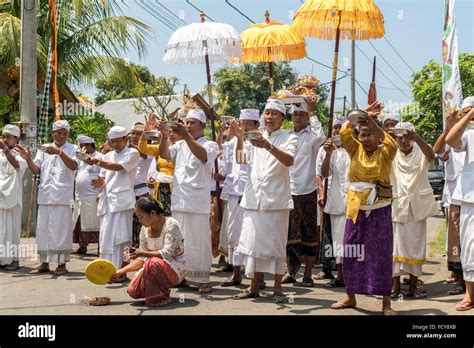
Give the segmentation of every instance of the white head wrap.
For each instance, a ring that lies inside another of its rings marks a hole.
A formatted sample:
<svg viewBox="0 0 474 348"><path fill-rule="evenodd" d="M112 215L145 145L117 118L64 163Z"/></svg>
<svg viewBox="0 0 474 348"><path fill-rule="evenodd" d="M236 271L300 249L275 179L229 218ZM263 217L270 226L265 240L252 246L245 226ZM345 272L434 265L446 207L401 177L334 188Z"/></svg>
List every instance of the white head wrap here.
<svg viewBox="0 0 474 348"><path fill-rule="evenodd" d="M53 123L53 131L58 131L56 130L64 129L68 131L69 133L70 129L70 126L67 120L60 120Z"/></svg>
<svg viewBox="0 0 474 348"><path fill-rule="evenodd" d="M145 126L142 124L134 124L131 129L131 131L133 131L144 132L145 130Z"/></svg>
<svg viewBox="0 0 474 348"><path fill-rule="evenodd" d="M384 124L386 120L391 120L399 122L403 122L402 121L401 117L399 113L388 113L384 115L383 114L382 124Z"/></svg>
<svg viewBox="0 0 474 348"><path fill-rule="evenodd" d="M80 144L95 144L95 139L85 135L79 135L76 137L76 141Z"/></svg>
<svg viewBox="0 0 474 348"><path fill-rule="evenodd" d="M242 120L251 120L259 122L260 120L260 113L258 109L242 109L240 113L240 115L239 119Z"/></svg>
<svg viewBox="0 0 474 348"><path fill-rule="evenodd" d="M466 108L474 108L474 96L469 96L464 99L461 109L462 110Z"/></svg>
<svg viewBox="0 0 474 348"><path fill-rule="evenodd" d="M285 106L281 101L273 99L269 99L267 102L266 106L264 111L269 110L275 110L280 112L284 115L286 114L286 110Z"/></svg>
<svg viewBox="0 0 474 348"><path fill-rule="evenodd" d="M415 128L412 123L408 122L400 122L393 128L396 129L401 129L409 131L415 131Z"/></svg>
<svg viewBox="0 0 474 348"><path fill-rule="evenodd" d="M292 105L290 109L290 114L292 114L296 112L303 112L308 113L308 108L306 103L299 103L297 104L292 104Z"/></svg>
<svg viewBox="0 0 474 348"><path fill-rule="evenodd" d="M121 126L114 126L109 130L108 135L108 139L111 140L119 138L126 137L128 133L127 132L126 128Z"/></svg>
<svg viewBox="0 0 474 348"><path fill-rule="evenodd" d="M204 111L203 111L199 109L190 109L186 117L186 119L195 119L205 124L207 119L205 114Z"/></svg>
<svg viewBox="0 0 474 348"><path fill-rule="evenodd" d="M18 127L14 125L8 124L9 125L5 125L3 129L3 134L8 134L16 137L20 137L20 131L19 127Z"/></svg>

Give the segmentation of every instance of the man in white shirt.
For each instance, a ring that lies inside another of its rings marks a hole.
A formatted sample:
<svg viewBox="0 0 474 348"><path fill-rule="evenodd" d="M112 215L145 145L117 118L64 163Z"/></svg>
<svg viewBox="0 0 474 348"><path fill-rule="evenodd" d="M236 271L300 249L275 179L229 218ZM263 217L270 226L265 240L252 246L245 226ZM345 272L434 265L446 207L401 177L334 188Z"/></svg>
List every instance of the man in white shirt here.
<svg viewBox="0 0 474 348"><path fill-rule="evenodd" d="M453 197L461 202L460 215L461 260L463 271L463 275L466 286L466 293L463 299L456 306L456 310L461 311L469 310L474 308L474 174L474 96L470 96L465 99L462 106L462 118L453 127L446 138L446 142L456 151L465 152L465 161Z"/></svg>
<svg viewBox="0 0 474 348"><path fill-rule="evenodd" d="M191 109L187 114L185 125L179 123L172 127L172 131L179 135L183 139L170 146L169 133L158 121L158 126L162 135L159 151L162 158L175 163L172 194L171 195L172 215L180 224L185 241L187 271L185 278L187 282L199 285L199 292L203 294L213 292L210 283L210 273L212 265L212 252L209 215L211 211L210 194L213 183L212 178L212 169L219 152L218 145L204 136L206 117L203 111L198 109ZM185 286L186 282L180 285Z"/></svg>
<svg viewBox="0 0 474 348"><path fill-rule="evenodd" d="M73 214L73 225L75 226L73 236L73 242L79 244L78 250L74 253L82 255L87 254L87 248L90 243L98 243L99 239L100 220L97 214L97 197L101 190L93 188L91 184L92 180L97 179L100 173L100 168L96 166L87 164L81 161L76 175L75 196L76 202ZM95 139L85 135L77 135L76 140L81 150L90 156L100 159L103 156L95 149Z"/></svg>
<svg viewBox="0 0 474 348"><path fill-rule="evenodd" d="M289 133L298 137L298 150L294 160L294 164L290 169L290 180L291 192L294 204L294 209L290 211L289 222L287 252L287 272L281 283L294 283L303 259L304 259L305 267L302 285L306 287L311 287L315 284L312 279L312 267L316 260L319 242L317 226L317 217L318 211L317 204L316 159L319 148L324 143L325 137L321 124L316 116L311 116L314 106L311 101L311 108L305 103L293 105L290 111L292 116L293 130Z"/></svg>
<svg viewBox="0 0 474 348"><path fill-rule="evenodd" d="M447 281L449 283L457 283L448 293L450 295L457 295L465 292L465 283L463 279L463 274L460 256L461 251L459 226L460 222L460 208L461 202L453 197L454 192L457 185L460 174L464 165L465 157L465 152L455 152L450 146L446 144L446 136L459 119L456 110L447 116L446 127L435 143L433 149L440 161L444 164L445 184L443 189L442 202L448 206L448 214L447 253L448 270L452 272Z"/></svg>
<svg viewBox="0 0 474 348"><path fill-rule="evenodd" d="M126 247L131 245L132 235L133 216L135 203L135 194L134 189L136 172L140 156L137 150L128 147L128 132L124 127L118 126L114 126L109 130L108 137L112 150L103 156L102 159L95 158L85 162L90 165L95 165L101 168L100 175L98 179L92 181L93 186L102 189L99 195L98 210L98 214L100 218L100 257L108 260L114 263L117 268L121 268L123 260L123 253ZM118 281L126 281L126 275L125 275Z"/></svg>
<svg viewBox="0 0 474 348"><path fill-rule="evenodd" d="M395 126L394 130L404 130L404 135L396 134L395 139L398 145L398 150L392 166L391 181L393 188L393 195L392 212L394 241L393 254L393 285L392 298L397 298L400 292L400 276L404 274L410 274L410 284L408 296L415 299L426 298L426 293L419 291L417 285L418 279L422 274L422 266L426 261L426 247L427 219L437 213L438 209L434 195L428 179L428 166L434 162L435 156L433 149L420 136L416 134L414 126L408 122L400 122Z"/></svg>
<svg viewBox="0 0 474 348"><path fill-rule="evenodd" d="M3 131L3 139L0 139L0 244L4 252L0 257L0 266L7 271L13 271L19 269L19 256L21 225L22 193L22 178L27 166L26 162L18 153L15 149L20 137L20 130L17 126L11 125L5 125Z"/></svg>
<svg viewBox="0 0 474 348"><path fill-rule="evenodd" d="M138 146L139 141L142 135L145 130L144 124L137 122L132 127L130 134L130 140L129 147L136 149L140 154L140 158L136 174L134 189L135 191L135 196L137 201L141 198L149 195L148 180L149 176L148 175L151 164L154 158L153 156L149 156L139 151ZM142 225L140 223L135 213L133 219L133 237L132 239L134 248L139 246L139 236Z"/></svg>
<svg viewBox="0 0 474 348"><path fill-rule="evenodd" d="M229 262L234 267L234 250L238 247L242 229L243 215L244 210L240 205L245 186L249 176L250 169L248 164L239 164L236 159L236 148L238 140L234 135L229 142L223 143L223 170L221 173L225 178L224 185L221 196L222 199L228 201L225 207L224 218L222 225L223 233L227 235L225 239L227 242L226 248L228 252ZM239 124L247 132L257 130L259 125L260 113L258 109L242 109L240 113ZM240 265L235 265L232 277L221 284L224 287L239 285L242 279ZM234 132L232 128L229 132Z"/></svg>
<svg viewBox="0 0 474 348"><path fill-rule="evenodd" d="M329 215L330 219L330 225L332 246L325 246L324 254L332 251L331 255L336 257L337 277L330 281L326 286L333 287L344 287L344 283L342 266L343 258L343 240L346 222L347 193L349 184L348 181L348 172L350 164L350 157L346 150L342 147L340 137L337 132L334 136L325 143L324 148L326 155L323 161L321 171L322 176L326 178L331 177L331 184L327 192L327 197L324 208L324 213ZM344 122L342 119L337 122Z"/></svg>
<svg viewBox="0 0 474 348"><path fill-rule="evenodd" d="M234 253L234 264L245 265L245 275L252 279L250 287L233 298L238 300L259 297L259 279L263 278L263 273L269 273L274 274L275 280L273 300L278 303L285 302L286 298L282 291L281 280L285 272L286 256L286 247L288 239L289 211L294 208L291 193L289 168L293 165L298 146L298 137L280 129L286 113L285 106L279 101L271 101L267 103L264 113L265 130L262 135L249 141L252 143L244 148L244 129L234 123L233 126L238 140L236 150L238 162L245 162L247 156L250 167L250 177L246 184L241 204L244 209L242 230L238 246Z"/></svg>
<svg viewBox="0 0 474 348"><path fill-rule="evenodd" d="M38 210L36 237L41 265L29 273L38 274L49 272L49 262L58 261L58 266L54 273L56 275L63 275L67 273L66 262L70 261L70 254L72 250L72 207L74 203L74 182L79 160L75 157L78 146L67 143L70 129L69 123L64 120L54 122L52 134L53 143L46 145L44 152L39 149L34 160L30 159L30 150L20 147L20 153L27 162L28 166L34 175L41 175L37 196Z"/></svg>

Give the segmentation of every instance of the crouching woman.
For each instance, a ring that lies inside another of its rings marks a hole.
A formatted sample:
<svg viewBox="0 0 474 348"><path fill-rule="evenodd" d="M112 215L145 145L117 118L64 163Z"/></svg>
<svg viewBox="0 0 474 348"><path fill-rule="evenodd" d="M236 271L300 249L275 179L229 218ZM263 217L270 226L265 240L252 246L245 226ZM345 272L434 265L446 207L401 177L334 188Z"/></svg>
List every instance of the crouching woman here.
<svg viewBox="0 0 474 348"><path fill-rule="evenodd" d="M162 306L171 303L170 288L183 280L186 268L184 253L184 240L178 222L171 217L165 217L163 208L160 203L149 197L145 197L138 200L135 207L138 218L143 227L140 232L140 245L138 249L130 253L129 258L133 261L128 265L118 270L111 278L109 282L113 282L129 272L138 271L129 285L127 292L133 298L144 298L146 306Z"/></svg>

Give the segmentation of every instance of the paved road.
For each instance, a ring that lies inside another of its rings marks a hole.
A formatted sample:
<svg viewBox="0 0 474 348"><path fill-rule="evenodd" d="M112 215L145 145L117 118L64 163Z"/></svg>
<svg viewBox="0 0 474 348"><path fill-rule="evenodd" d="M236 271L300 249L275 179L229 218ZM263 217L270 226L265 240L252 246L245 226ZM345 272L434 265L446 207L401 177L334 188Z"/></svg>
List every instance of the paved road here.
<svg viewBox="0 0 474 348"><path fill-rule="evenodd" d="M56 277L51 274L32 276L26 274L39 263L28 259L22 260L23 268L16 273L0 272L0 315L60 315L176 315L190 314L197 315L211 314L280 315L302 314L311 315L349 315L380 314L381 298L372 296L358 296L358 308L341 311L330 310L329 306L344 295L344 289L329 289L324 287L325 281L316 281L315 288L306 288L295 285L284 285L284 291L291 295L290 303L278 305L271 302L271 288L264 289L262 298L244 301L235 301L230 298L250 283L246 279L239 288L222 288L217 285L230 274L213 273L211 280L215 288L213 294L200 296L194 289L173 289L172 293L173 303L166 307L148 309L141 300L132 300L126 293L126 285L118 284L102 286L94 285L85 279L83 271L86 264L96 258L93 254L85 256L72 256L71 262L68 266L70 272L67 276ZM412 315L419 314L432 315L461 314L454 310L454 305L462 296L446 296L447 291L452 287L444 282L448 275L445 264L445 258L441 255L430 256L430 247L428 246L428 262L424 267L424 273L422 277L426 284L428 295L427 299L415 300L408 299L395 302L393 307L402 315ZM92 307L85 303L85 297L108 296L112 299L111 305L102 307ZM435 239L437 229L443 218L439 216L428 220L429 229L428 244ZM23 239L22 243L35 244L35 239ZM269 286L273 285L271 281L267 280Z"/></svg>

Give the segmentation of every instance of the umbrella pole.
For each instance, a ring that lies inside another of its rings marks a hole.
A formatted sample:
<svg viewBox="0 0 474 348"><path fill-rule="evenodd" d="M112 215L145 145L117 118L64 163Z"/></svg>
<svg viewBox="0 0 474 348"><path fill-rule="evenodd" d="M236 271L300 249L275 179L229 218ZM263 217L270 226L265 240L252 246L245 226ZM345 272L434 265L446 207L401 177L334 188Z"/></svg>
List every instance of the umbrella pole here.
<svg viewBox="0 0 474 348"><path fill-rule="evenodd" d="M332 134L333 122L335 101L336 81L337 77L338 57L339 51L340 31L339 26L336 30L336 35L335 50L333 64L332 83L332 87L330 105L330 110L328 130L328 138L332 138ZM326 178L324 182L324 205L327 201L328 183L328 178Z"/></svg>
<svg viewBox="0 0 474 348"><path fill-rule="evenodd" d="M210 67L209 57L206 53L205 58L206 68L208 87L208 95L211 117L211 124L212 140L216 142L216 133L214 121L215 120L214 107L213 109L212 85ZM216 179L216 190L217 200L218 220L221 224L223 215L222 212L222 206L220 198L221 190L218 182ZM215 169L215 173L219 173L218 166L218 161L216 157L214 164Z"/></svg>
<svg viewBox="0 0 474 348"><path fill-rule="evenodd" d="M269 62L269 74L270 78L269 80L270 92L270 96L272 96L274 92L274 87L273 70L273 63L271 62Z"/></svg>

